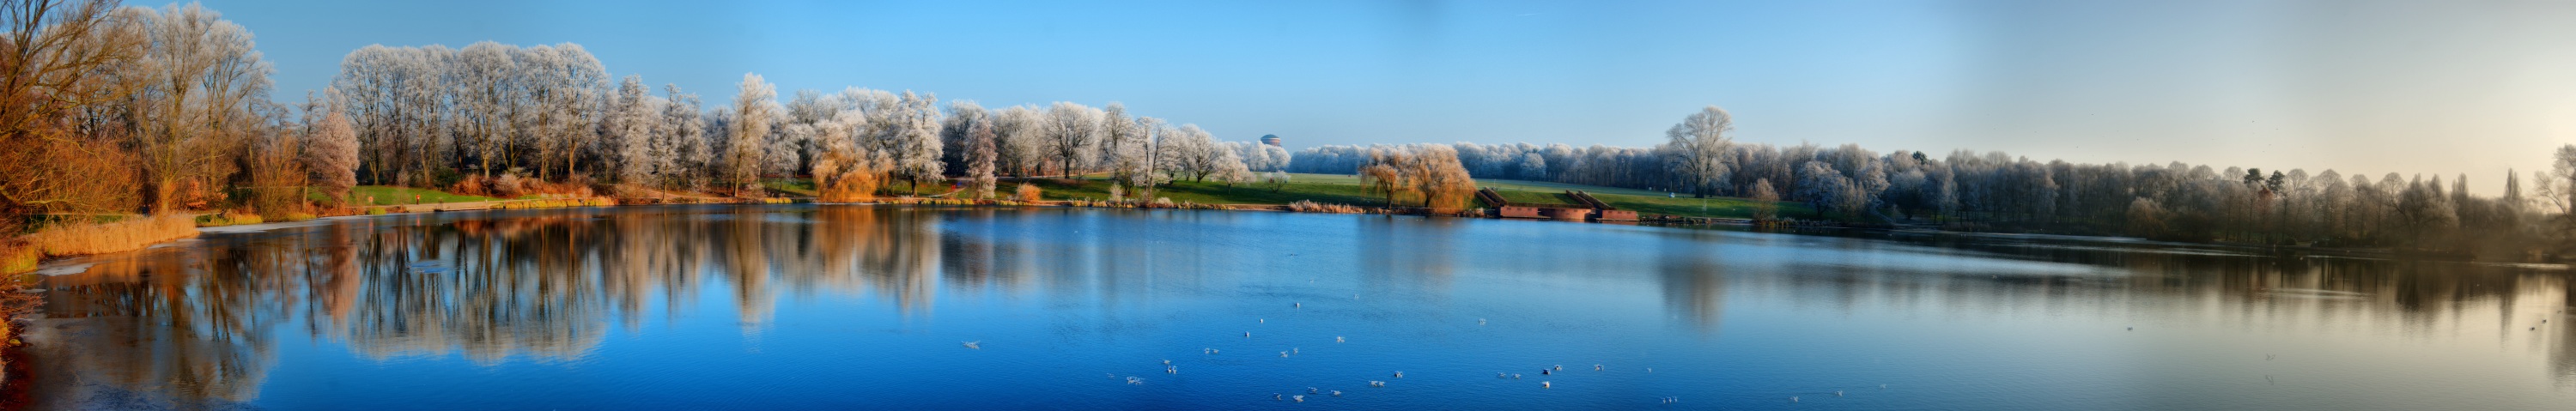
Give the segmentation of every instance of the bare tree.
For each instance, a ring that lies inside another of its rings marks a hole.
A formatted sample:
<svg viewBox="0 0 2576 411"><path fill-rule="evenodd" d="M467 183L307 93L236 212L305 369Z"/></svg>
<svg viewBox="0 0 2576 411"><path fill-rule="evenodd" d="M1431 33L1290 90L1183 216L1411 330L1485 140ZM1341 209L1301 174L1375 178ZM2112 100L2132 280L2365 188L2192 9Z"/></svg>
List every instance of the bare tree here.
<svg viewBox="0 0 2576 411"><path fill-rule="evenodd" d="M88 136L114 136L120 132L101 125L109 121L65 121L131 98L141 85L115 68L135 65L143 56L149 43L138 25L114 17L115 2L99 0L0 0L0 43L0 96L6 96L7 104L0 104L0 148L0 191L0 233L15 232L15 213L54 210L105 210L131 206L131 185L121 183L120 177L131 177L130 156L114 139L95 139Z"/></svg>
<svg viewBox="0 0 2576 411"><path fill-rule="evenodd" d="M153 212L160 214L172 213L182 182L211 183L211 179L227 172L227 146L243 141L249 127L256 124L250 105L265 100L271 69L254 48L249 30L221 18L220 14L193 3L183 7L174 5L159 12L139 8L127 9L126 13L147 24L152 46L142 67L151 84L144 95L146 116L157 121L145 122L145 131L136 135L135 146L145 159L144 168L152 183Z"/></svg>

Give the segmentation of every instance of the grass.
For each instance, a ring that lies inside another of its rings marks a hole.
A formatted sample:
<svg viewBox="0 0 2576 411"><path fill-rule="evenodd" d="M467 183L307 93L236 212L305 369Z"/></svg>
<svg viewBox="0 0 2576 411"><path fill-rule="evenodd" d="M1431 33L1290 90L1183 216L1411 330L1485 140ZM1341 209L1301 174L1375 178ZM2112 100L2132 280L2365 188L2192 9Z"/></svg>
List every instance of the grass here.
<svg viewBox="0 0 2576 411"><path fill-rule="evenodd" d="M495 201L500 198L456 194L430 189L389 186L359 186L351 189L351 206L376 206L433 203Z"/></svg>
<svg viewBox="0 0 2576 411"><path fill-rule="evenodd" d="M1547 182L1485 179L1476 181L1480 187L1494 189L1508 201L1550 204L1580 204L1564 194L1565 189L1584 191L1618 209L1638 211L1641 215L1663 215L1734 218L1751 218L1758 203L1750 199L1727 197L1705 198L1705 212L1702 199L1686 197L1672 198L1655 191ZM1355 175L1292 174L1289 182L1274 190L1271 185L1259 183L1238 184L1230 187L1220 183L1181 181L1159 188L1151 197L1205 204L1288 204L1303 200L1321 203L1372 206L1384 205L1384 197L1369 194ZM1094 178L1078 179L1032 179L1043 191L1045 200L1106 199L1109 182ZM1812 214L1812 209L1801 204L1784 202L1778 205L1782 216L1803 217ZM1017 185L1017 180L1005 180L1002 185L1006 188ZM1130 189L1128 195L1142 197L1144 193Z"/></svg>
<svg viewBox="0 0 2576 411"><path fill-rule="evenodd" d="M259 224L265 222L261 216L249 213L214 213L195 216L192 222L196 227L212 227L253 224Z"/></svg>
<svg viewBox="0 0 2576 411"><path fill-rule="evenodd" d="M762 185L769 190L794 196L803 197L815 197L819 195L812 179L771 179L762 181Z"/></svg>

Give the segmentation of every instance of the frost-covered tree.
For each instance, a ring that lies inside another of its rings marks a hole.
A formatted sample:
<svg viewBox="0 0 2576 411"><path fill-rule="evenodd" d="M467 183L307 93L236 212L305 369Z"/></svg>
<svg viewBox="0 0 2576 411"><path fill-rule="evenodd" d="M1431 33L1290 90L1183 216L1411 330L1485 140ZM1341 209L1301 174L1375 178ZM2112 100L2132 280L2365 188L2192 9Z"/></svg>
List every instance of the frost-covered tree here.
<svg viewBox="0 0 2576 411"><path fill-rule="evenodd" d="M302 160L311 177L311 183L328 196L345 201L348 191L356 185L355 171L359 163L359 147L354 129L338 104L317 101L306 104L307 119L303 145ZM325 90L324 95L336 95L335 91Z"/></svg>
<svg viewBox="0 0 2576 411"><path fill-rule="evenodd" d="M1753 215L1756 220L1773 220L1779 217L1777 212L1780 195L1768 179L1757 179L1749 194L1754 203L1754 211Z"/></svg>
<svg viewBox="0 0 2576 411"><path fill-rule="evenodd" d="M1175 179L1185 176L1194 181L1205 181L1207 177L1222 171L1222 164L1227 150L1213 139L1211 135L1194 124L1187 124L1169 130L1161 136L1165 152L1164 157L1169 159L1166 166Z"/></svg>
<svg viewBox="0 0 2576 411"><path fill-rule="evenodd" d="M451 92L452 114L450 120L461 141L456 144L469 148L476 161L476 168L484 177L491 177L497 166L507 166L511 147L517 137L527 135L518 131L516 116L527 109L521 78L525 73L518 66L520 48L488 41L472 44L459 51L447 70Z"/></svg>
<svg viewBox="0 0 2576 411"><path fill-rule="evenodd" d="M1057 102L1048 108L1043 119L1045 149L1058 164L1057 173L1069 176L1078 174L1078 169L1092 162L1100 136L1103 113L1098 109L1070 102Z"/></svg>
<svg viewBox="0 0 2576 411"><path fill-rule="evenodd" d="M893 174L910 182L914 194L918 194L920 182L943 178L945 171L944 164L941 160L943 149L939 134L941 122L940 113L936 106L936 95L903 92L897 107L892 111L894 119L887 132L882 147L885 156Z"/></svg>
<svg viewBox="0 0 2576 411"><path fill-rule="evenodd" d="M1668 146L1672 147L1674 165L1681 178L1680 183L1694 194L1704 196L1717 193L1719 187L1726 179L1729 169L1724 159L1732 143L1728 133L1733 130L1730 113L1712 104L1686 118L1666 131Z"/></svg>
<svg viewBox="0 0 2576 411"><path fill-rule="evenodd" d="M1149 130L1128 115L1123 103L1113 102L1105 107L1101 115L1099 150L1098 158L1111 174L1111 179L1117 181L1129 181L1134 174L1150 172L1149 154L1144 154L1148 144L1144 140Z"/></svg>
<svg viewBox="0 0 2576 411"><path fill-rule="evenodd" d="M972 197L976 199L990 199L994 194L998 161L998 137L994 134L992 122L975 122L969 127L965 144L966 175L971 181Z"/></svg>
<svg viewBox="0 0 2576 411"><path fill-rule="evenodd" d="M677 84L665 84L666 97L659 127L662 132L656 134L651 157L655 170L654 174L661 177L665 187L697 188L708 170L714 151L707 141L706 122L701 115L699 99L695 95L683 94Z"/></svg>
<svg viewBox="0 0 2576 411"><path fill-rule="evenodd" d="M747 73L739 86L739 93L734 103L733 114L727 133L729 150L725 160L726 171L724 181L729 185L728 190L739 194L756 193L759 174L763 166L768 160L766 151L772 147L765 141L772 132L772 126L782 111L775 99L776 89L759 75Z"/></svg>
<svg viewBox="0 0 2576 411"><path fill-rule="evenodd" d="M1043 114L1039 109L1029 106L1014 106L1003 110L996 116L994 130L998 138L999 158L1004 169L1012 170L1015 176L1027 177L1042 172L1042 164L1048 156L1046 151L1047 133Z"/></svg>
<svg viewBox="0 0 2576 411"><path fill-rule="evenodd" d="M1523 155L1517 169L1521 179L1530 180L1542 180L1547 177L1548 165L1544 157L1538 153L1528 153Z"/></svg>
<svg viewBox="0 0 2576 411"><path fill-rule="evenodd" d="M541 45L527 49L519 66L524 73L521 79L532 103L532 114L524 114L521 130L533 132L540 159L536 163L538 177L570 176L576 171L581 155L594 141L598 110L609 81L604 66L581 46L569 42L550 46ZM559 169L560 173L549 171Z"/></svg>
<svg viewBox="0 0 2576 411"><path fill-rule="evenodd" d="M1291 156L1284 148L1256 142L1244 142L1239 144L1228 144L1227 147L1238 154L1248 169L1257 172L1277 171L1287 167Z"/></svg>
<svg viewBox="0 0 2576 411"><path fill-rule="evenodd" d="M666 132L661 129L664 100L651 95L651 90L644 84L640 75L630 75L623 80L610 104L602 126L604 140L601 145L612 149L601 151L612 166L613 174L619 183L638 184L653 181L656 169L652 150L657 134Z"/></svg>
<svg viewBox="0 0 2576 411"><path fill-rule="evenodd" d="M943 168L949 170L966 170L970 160L966 157L972 130L980 126L990 127L987 123L992 121L992 113L975 102L968 100L955 100L950 103L940 128Z"/></svg>
<svg viewBox="0 0 2576 411"><path fill-rule="evenodd" d="M1150 117L1137 117L1132 125L1139 137L1121 149L1127 153L1121 155L1123 181L1130 186L1142 189L1147 197L1153 196L1159 186L1170 182L1170 177L1162 172L1168 154L1163 147L1167 129L1161 119Z"/></svg>
<svg viewBox="0 0 2576 411"><path fill-rule="evenodd" d="M1853 181L1823 161L1809 161L1802 166L1798 174L1796 198L1806 203L1820 213L1829 210L1848 214L1854 213L1859 205L1854 199L1860 197Z"/></svg>

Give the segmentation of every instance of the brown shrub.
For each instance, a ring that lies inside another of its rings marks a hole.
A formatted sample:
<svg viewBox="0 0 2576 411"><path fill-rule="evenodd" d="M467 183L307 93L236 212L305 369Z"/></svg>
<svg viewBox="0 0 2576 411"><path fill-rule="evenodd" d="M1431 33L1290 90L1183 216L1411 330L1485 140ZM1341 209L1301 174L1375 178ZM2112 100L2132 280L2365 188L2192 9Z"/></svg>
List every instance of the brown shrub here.
<svg viewBox="0 0 2576 411"><path fill-rule="evenodd" d="M197 236L198 232L191 218L176 214L134 218L114 223L96 224L75 224L51 227L21 238L46 256L65 256L110 253L141 249L160 242Z"/></svg>
<svg viewBox="0 0 2576 411"><path fill-rule="evenodd" d="M486 188L487 182L485 178L479 175L469 175L462 178L448 190L454 193L466 195L481 196L488 196Z"/></svg>
<svg viewBox="0 0 2576 411"><path fill-rule="evenodd" d="M524 195L527 191L525 186L527 181L514 175L505 173L486 186L487 196L507 199L516 198Z"/></svg>

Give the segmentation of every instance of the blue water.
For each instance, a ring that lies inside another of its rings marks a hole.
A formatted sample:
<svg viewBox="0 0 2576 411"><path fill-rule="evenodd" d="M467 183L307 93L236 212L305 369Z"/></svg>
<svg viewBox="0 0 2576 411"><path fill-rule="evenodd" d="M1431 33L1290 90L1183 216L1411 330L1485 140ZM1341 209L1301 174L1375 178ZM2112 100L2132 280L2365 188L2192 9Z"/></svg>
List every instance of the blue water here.
<svg viewBox="0 0 2576 411"><path fill-rule="evenodd" d="M2576 403L2576 333L2563 327L2576 294L2565 268L2264 255L2219 249L1986 238L1791 235L1724 230L1473 219L1200 211L912 208L873 206L674 206L345 218L256 232L215 234L177 246L49 264L93 264L83 273L45 278L46 317L27 323L41 408L459 409L2562 409Z"/></svg>

